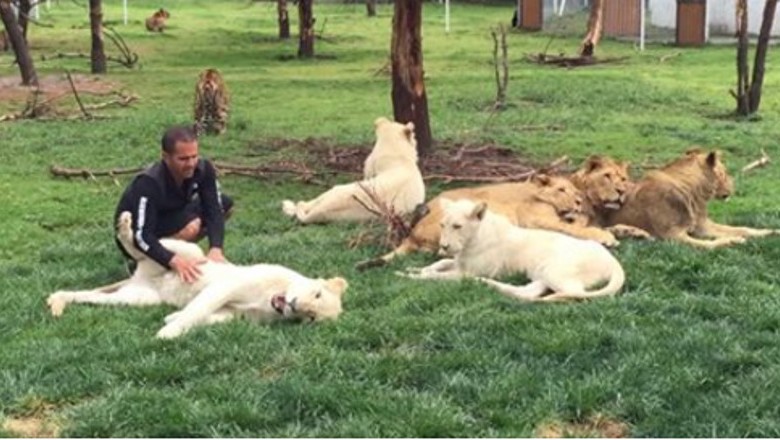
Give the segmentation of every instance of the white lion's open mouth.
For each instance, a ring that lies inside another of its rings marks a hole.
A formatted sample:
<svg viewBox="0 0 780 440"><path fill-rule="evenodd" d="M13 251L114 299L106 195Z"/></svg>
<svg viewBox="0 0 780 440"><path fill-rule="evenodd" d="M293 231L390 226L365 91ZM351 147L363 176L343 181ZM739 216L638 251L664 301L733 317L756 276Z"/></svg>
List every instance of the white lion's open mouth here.
<svg viewBox="0 0 780 440"><path fill-rule="evenodd" d="M283 315L286 304L287 304L285 296L286 295L280 294L274 295L271 299L271 305L278 313Z"/></svg>

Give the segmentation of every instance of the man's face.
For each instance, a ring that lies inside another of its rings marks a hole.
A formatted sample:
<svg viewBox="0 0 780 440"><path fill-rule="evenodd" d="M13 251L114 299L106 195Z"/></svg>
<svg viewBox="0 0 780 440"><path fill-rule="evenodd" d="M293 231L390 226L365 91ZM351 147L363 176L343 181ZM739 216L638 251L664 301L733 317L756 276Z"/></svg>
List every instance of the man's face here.
<svg viewBox="0 0 780 440"><path fill-rule="evenodd" d="M167 165L175 180L180 183L184 180L192 177L198 161L198 145L197 141L181 141L176 143L172 153L163 152L163 160Z"/></svg>

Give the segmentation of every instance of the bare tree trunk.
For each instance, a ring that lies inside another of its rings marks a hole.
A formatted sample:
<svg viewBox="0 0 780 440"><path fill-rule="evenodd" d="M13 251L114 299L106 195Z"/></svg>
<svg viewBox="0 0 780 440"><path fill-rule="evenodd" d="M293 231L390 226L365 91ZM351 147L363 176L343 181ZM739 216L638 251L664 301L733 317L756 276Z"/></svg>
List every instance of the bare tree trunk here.
<svg viewBox="0 0 780 440"><path fill-rule="evenodd" d="M299 20L299 42L298 57L306 58L310 58L314 56L314 22L315 22L312 11L312 6L313 0L298 0Z"/></svg>
<svg viewBox="0 0 780 440"><path fill-rule="evenodd" d="M277 0L277 7L279 30L279 39L289 39L290 35L289 14L286 0Z"/></svg>
<svg viewBox="0 0 780 440"><path fill-rule="evenodd" d="M101 0L89 0L90 8L91 38L91 72L94 74L105 74L107 71L106 62L106 58L104 50L102 30L102 9Z"/></svg>
<svg viewBox="0 0 780 440"><path fill-rule="evenodd" d="M366 0L367 15L368 17L372 17L376 16L376 0Z"/></svg>
<svg viewBox="0 0 780 440"><path fill-rule="evenodd" d="M428 112L427 97L425 89L421 37L422 11L422 0L395 0L391 48L392 82L392 98L395 120L402 123L413 122L415 126L415 132L418 145L418 152L422 155L427 154L432 149L432 140Z"/></svg>
<svg viewBox="0 0 780 440"><path fill-rule="evenodd" d="M0 0L0 17L3 22L7 35L15 54L22 78L22 85L38 85L37 75L34 66L29 50L21 30L19 26L11 6L10 0Z"/></svg>
<svg viewBox="0 0 780 440"><path fill-rule="evenodd" d="M590 13L587 28L587 32L581 44L580 53L581 56L593 56L595 52L595 49L601 37L603 21L604 0L592 0L590 6Z"/></svg>
<svg viewBox="0 0 780 440"><path fill-rule="evenodd" d="M32 7L30 0L18 0L18 23L22 31L23 37L27 42L27 35L29 20L30 15Z"/></svg>
<svg viewBox="0 0 780 440"><path fill-rule="evenodd" d="M753 74L749 93L750 109L750 113L754 113L758 111L759 106L761 99L761 94L765 69L766 54L768 49L770 34L773 24L777 4L777 0L766 0L761 28L758 39L753 69Z"/></svg>
<svg viewBox="0 0 780 440"><path fill-rule="evenodd" d="M748 57L749 43L747 31L748 22L747 19L747 0L737 0L736 7L736 19L737 29L736 33L738 41L737 52L737 74L738 78L737 89L735 96L737 103L737 113L741 115L748 115L750 107L749 82L749 68L747 59Z"/></svg>

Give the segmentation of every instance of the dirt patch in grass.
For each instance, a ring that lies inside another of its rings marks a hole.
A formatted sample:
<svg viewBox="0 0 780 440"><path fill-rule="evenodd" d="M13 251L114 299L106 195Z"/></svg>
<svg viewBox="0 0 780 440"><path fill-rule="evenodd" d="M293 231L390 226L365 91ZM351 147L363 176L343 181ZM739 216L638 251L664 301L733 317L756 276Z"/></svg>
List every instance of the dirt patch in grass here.
<svg viewBox="0 0 780 440"><path fill-rule="evenodd" d="M586 437L609 438L624 438L630 436L630 430L627 424L600 414L596 414L582 421L562 422L558 421L545 423L540 426L536 431L535 436L541 438L579 438Z"/></svg>
<svg viewBox="0 0 780 440"><path fill-rule="evenodd" d="M0 78L0 102L7 103L11 102L24 103L35 88L21 85L21 81L19 76L6 76ZM106 80L99 77L79 74L71 74L76 89L80 93L104 95L120 88L118 83ZM47 99L66 94L72 95L71 86L65 74L54 74L38 78L40 91L44 94L39 99Z"/></svg>
<svg viewBox="0 0 780 440"><path fill-rule="evenodd" d="M545 169L550 164L535 164L512 149L493 143L465 143L444 140L437 143L429 155L421 157L420 163L424 176L427 180L434 179L446 182L455 180L481 182L502 181L514 181L527 179L534 171ZM291 166L291 160L273 161L265 165L275 164L284 169L295 168L312 172L333 172L358 175L362 174L363 164L371 149L365 145L338 144L328 139L308 138L303 140L275 139L254 143L249 146L250 156L257 154L265 156L272 152L278 152L286 158L292 158L297 164L296 168ZM562 160L549 170L544 170L562 172L561 167L568 164L568 160Z"/></svg>
<svg viewBox="0 0 780 440"><path fill-rule="evenodd" d="M53 438L58 437L61 429L56 423L49 419L43 414L17 418L7 418L3 425L3 429L15 436L26 438Z"/></svg>

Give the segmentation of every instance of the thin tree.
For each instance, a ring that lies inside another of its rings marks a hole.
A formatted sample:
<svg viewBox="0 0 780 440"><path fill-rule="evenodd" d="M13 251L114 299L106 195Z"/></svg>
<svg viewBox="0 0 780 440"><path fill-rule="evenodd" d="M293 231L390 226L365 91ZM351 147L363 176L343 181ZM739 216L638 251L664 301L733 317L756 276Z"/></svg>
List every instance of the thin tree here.
<svg viewBox="0 0 780 440"><path fill-rule="evenodd" d="M299 22L299 42L298 57L305 58L310 58L314 56L314 43L315 39L314 28L314 19L312 11L312 6L313 0L298 0Z"/></svg>
<svg viewBox="0 0 780 440"><path fill-rule="evenodd" d="M595 52L595 49L598 44L601 37L603 24L604 0L592 0L590 4L590 12L588 21L586 34L582 41L580 51L580 56L593 56Z"/></svg>
<svg viewBox="0 0 780 440"><path fill-rule="evenodd" d="M366 4L367 14L368 17L372 17L376 16L376 0L366 0Z"/></svg>
<svg viewBox="0 0 780 440"><path fill-rule="evenodd" d="M90 10L91 40L91 72L94 74L104 74L107 72L106 61L106 57L104 49L102 29L102 7L101 0L89 0Z"/></svg>
<svg viewBox="0 0 780 440"><path fill-rule="evenodd" d="M432 149L432 139L430 127L426 92L424 82L423 59L421 37L422 9L422 0L395 0L391 46L392 100L395 120L402 123L413 122L415 126L415 133L418 145L418 152L422 155L427 154Z"/></svg>
<svg viewBox="0 0 780 440"><path fill-rule="evenodd" d="M279 30L279 39L289 39L290 35L289 14L286 0L277 0L277 10Z"/></svg>
<svg viewBox="0 0 780 440"><path fill-rule="evenodd" d="M753 73L751 79L748 63L749 40L748 35L747 0L737 0L736 9L737 35L738 39L737 52L737 91L732 93L737 103L736 113L740 115L746 116L757 112L760 104L765 67L766 55L769 45L770 34L773 24L777 4L777 0L766 0L761 28L759 33L753 67Z"/></svg>
<svg viewBox="0 0 780 440"><path fill-rule="evenodd" d="M1 18L16 58L17 63L19 67L23 85L38 85L38 80L37 75L29 49L15 15L11 4L11 0L0 0L0 20Z"/></svg>

